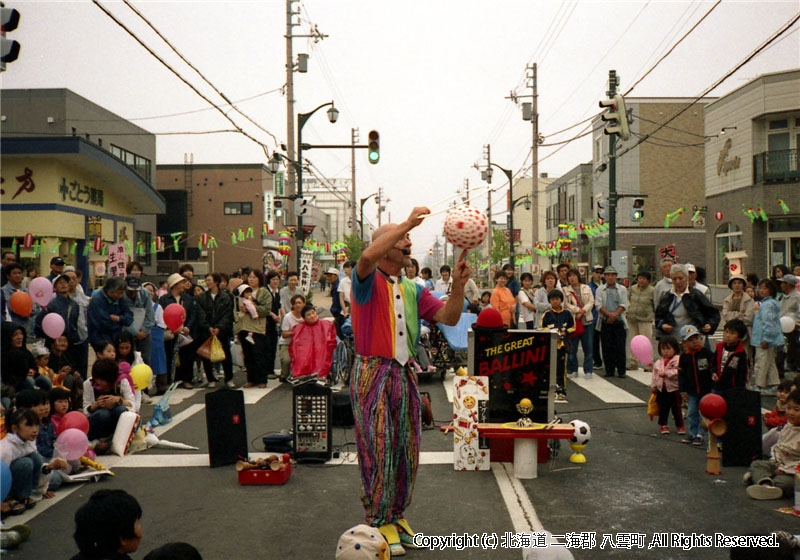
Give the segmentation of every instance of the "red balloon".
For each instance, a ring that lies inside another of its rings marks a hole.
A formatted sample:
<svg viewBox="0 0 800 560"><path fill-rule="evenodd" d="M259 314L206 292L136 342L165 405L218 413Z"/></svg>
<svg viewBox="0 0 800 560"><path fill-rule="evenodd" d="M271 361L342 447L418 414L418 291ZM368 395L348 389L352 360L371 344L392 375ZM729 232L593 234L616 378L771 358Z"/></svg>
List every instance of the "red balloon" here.
<svg viewBox="0 0 800 560"><path fill-rule="evenodd" d="M175 303L168 305L164 311L163 318L164 322L171 331L175 332L183 326L186 318L186 313L184 308L180 304Z"/></svg>
<svg viewBox="0 0 800 560"><path fill-rule="evenodd" d="M27 293L21 291L17 291L10 296L9 301L9 306L15 314L25 317L29 317L32 311L33 302L31 296Z"/></svg>
<svg viewBox="0 0 800 560"><path fill-rule="evenodd" d="M727 404L723 397L717 394L709 393L702 398L699 404L700 412L705 418L714 419L723 418L727 411Z"/></svg>
<svg viewBox="0 0 800 560"><path fill-rule="evenodd" d="M88 434L89 428L89 421L85 414L79 411L73 411L66 414L59 425L59 433L60 433L68 429L77 429L86 434Z"/></svg>

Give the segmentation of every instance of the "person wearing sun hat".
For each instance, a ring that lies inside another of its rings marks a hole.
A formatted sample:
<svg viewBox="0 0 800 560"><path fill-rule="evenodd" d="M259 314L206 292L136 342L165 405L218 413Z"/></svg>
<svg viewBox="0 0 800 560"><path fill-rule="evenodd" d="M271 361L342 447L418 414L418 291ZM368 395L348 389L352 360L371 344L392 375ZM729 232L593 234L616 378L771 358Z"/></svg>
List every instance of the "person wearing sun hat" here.
<svg viewBox="0 0 800 560"><path fill-rule="evenodd" d="M753 347L749 344L749 340L752 335L752 329L755 312L755 301L745 290L747 283L745 276L739 274L731 276L728 282L728 286L731 291L724 299L721 316L723 321L727 323L733 320L738 319L743 321L747 327L748 335L742 342L748 357L748 363L752 365L753 357Z"/></svg>
<svg viewBox="0 0 800 560"><path fill-rule="evenodd" d="M166 312L169 305L177 303L185 309L185 317L184 324L174 334L187 336L191 335L194 327L196 314L194 298L186 292L191 286L190 281L178 273L172 273L167 280L169 291L159 299L159 303ZM165 341L165 349L169 366L167 371L174 369L173 381L182 381L184 388L189 389L193 388L192 382L192 369L197 345L195 341L178 349L179 363L177 367L173 367L176 339ZM162 378L161 383L167 380ZM159 391L163 388L159 386Z"/></svg>

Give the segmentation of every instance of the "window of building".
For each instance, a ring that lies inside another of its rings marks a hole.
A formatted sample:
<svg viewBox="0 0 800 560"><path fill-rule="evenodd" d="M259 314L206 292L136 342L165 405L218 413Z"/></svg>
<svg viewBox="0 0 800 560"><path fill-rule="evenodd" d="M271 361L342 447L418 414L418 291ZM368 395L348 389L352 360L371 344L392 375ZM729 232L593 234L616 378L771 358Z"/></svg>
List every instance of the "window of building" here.
<svg viewBox="0 0 800 560"><path fill-rule="evenodd" d="M137 247L135 259L144 266L148 266L152 264L151 259L152 259L151 250L152 235L151 232L136 231ZM144 254L139 253L139 247L144 247Z"/></svg>
<svg viewBox="0 0 800 560"><path fill-rule="evenodd" d="M152 175L152 164L151 160L120 147L112 144L111 143L110 148L111 153L137 172L145 178L150 183Z"/></svg>
<svg viewBox="0 0 800 560"><path fill-rule="evenodd" d="M224 215L252 215L252 202L224 202Z"/></svg>
<svg viewBox="0 0 800 560"><path fill-rule="evenodd" d="M717 230L715 238L715 276L717 284L726 285L730 277L729 266L728 260L724 257L726 253L742 250L742 232L735 224L729 223L725 223Z"/></svg>
<svg viewBox="0 0 800 560"><path fill-rule="evenodd" d="M575 220L575 195L573 195L569 197L568 206L568 217L567 219L571 221Z"/></svg>
<svg viewBox="0 0 800 560"><path fill-rule="evenodd" d="M784 129L788 128L788 119L783 119L779 120L769 121L769 129L771 130Z"/></svg>

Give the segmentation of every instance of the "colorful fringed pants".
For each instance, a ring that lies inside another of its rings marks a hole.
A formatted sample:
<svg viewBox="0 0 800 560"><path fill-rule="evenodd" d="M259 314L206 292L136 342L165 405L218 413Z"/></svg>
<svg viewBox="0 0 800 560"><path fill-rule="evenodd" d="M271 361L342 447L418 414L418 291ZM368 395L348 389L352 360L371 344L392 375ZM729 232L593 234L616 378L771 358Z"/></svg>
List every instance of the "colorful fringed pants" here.
<svg viewBox="0 0 800 560"><path fill-rule="evenodd" d="M354 366L351 382L351 396L355 421L355 430L362 484L362 501L366 511L366 523L376 527L395 522L403 517L403 512L410 503L419 457L419 448L421 432L420 401L416 376L409 365L404 366L391 359L379 357L362 357Z"/></svg>

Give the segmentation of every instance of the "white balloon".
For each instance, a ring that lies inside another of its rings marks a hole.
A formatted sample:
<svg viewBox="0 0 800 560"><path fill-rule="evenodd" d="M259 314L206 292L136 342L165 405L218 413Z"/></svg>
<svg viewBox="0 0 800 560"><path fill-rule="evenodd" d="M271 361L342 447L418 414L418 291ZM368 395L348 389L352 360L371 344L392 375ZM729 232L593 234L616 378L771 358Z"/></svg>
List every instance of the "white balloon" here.
<svg viewBox="0 0 800 560"><path fill-rule="evenodd" d="M782 332L784 333L788 333L792 332L795 328L795 322L789 317L782 317L780 320Z"/></svg>

